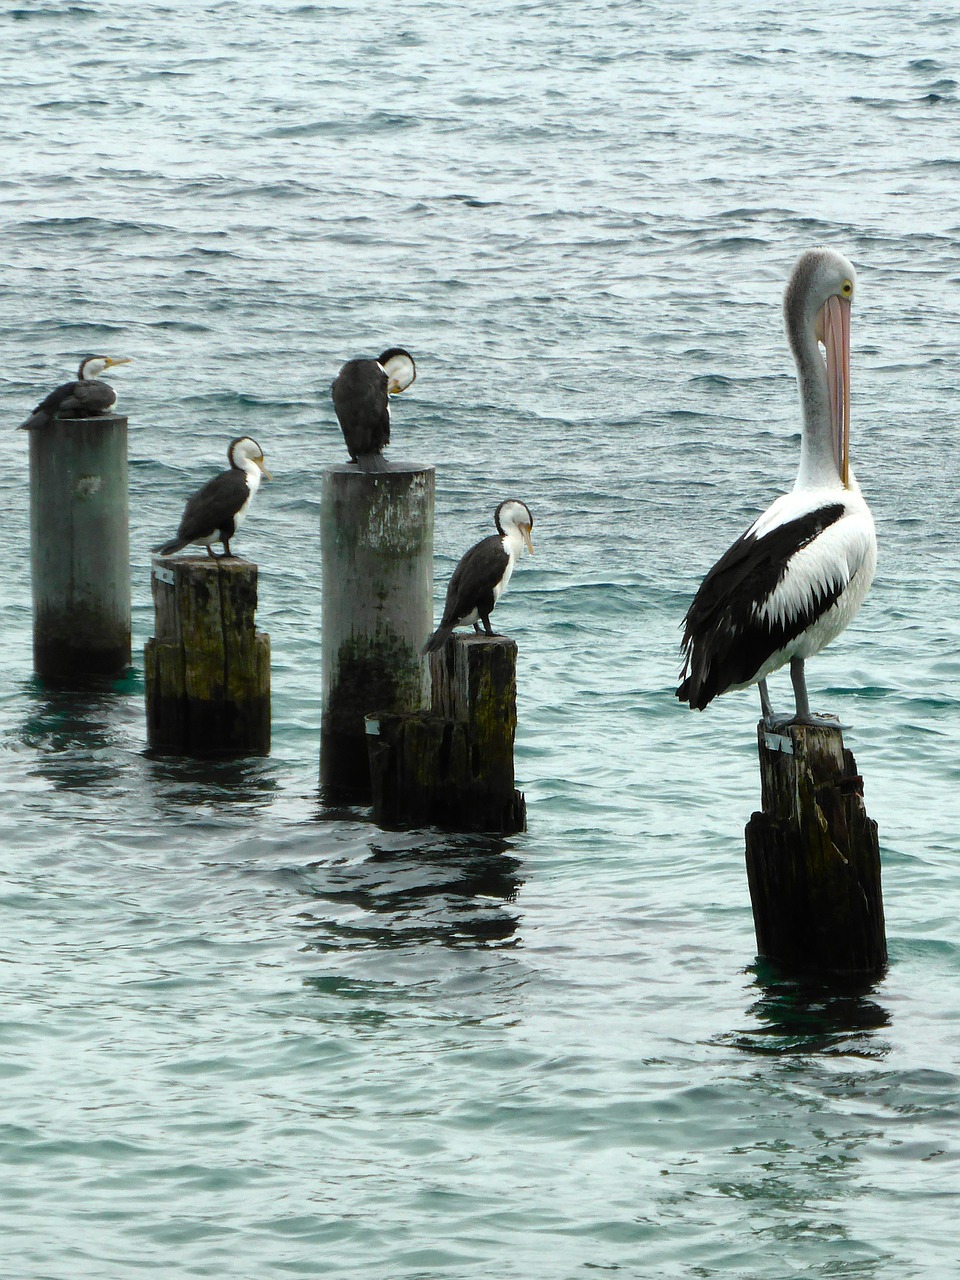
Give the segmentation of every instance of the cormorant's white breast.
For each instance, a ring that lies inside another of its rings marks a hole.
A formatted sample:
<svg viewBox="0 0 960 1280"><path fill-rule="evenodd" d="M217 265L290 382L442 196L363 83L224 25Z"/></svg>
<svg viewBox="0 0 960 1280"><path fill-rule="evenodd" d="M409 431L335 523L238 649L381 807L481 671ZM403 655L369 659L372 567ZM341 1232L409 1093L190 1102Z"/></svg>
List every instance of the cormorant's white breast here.
<svg viewBox="0 0 960 1280"><path fill-rule="evenodd" d="M486 538L467 551L456 567L448 585L444 610L440 625L424 646L422 652L428 653L439 649L457 626L473 624L479 634L481 621L485 634L493 635L489 615L507 587L524 544L533 555L532 537L533 518L527 505L515 498L499 503L494 516L497 533Z"/></svg>
<svg viewBox="0 0 960 1280"><path fill-rule="evenodd" d="M217 542L223 543L223 556L231 556L230 541L242 521L259 486L261 475L271 478L265 465L263 451L257 442L248 436L233 439L228 449L230 468L210 480L188 500L175 538L153 549L163 555L170 555L192 544L205 545L209 556L217 557L211 546Z"/></svg>

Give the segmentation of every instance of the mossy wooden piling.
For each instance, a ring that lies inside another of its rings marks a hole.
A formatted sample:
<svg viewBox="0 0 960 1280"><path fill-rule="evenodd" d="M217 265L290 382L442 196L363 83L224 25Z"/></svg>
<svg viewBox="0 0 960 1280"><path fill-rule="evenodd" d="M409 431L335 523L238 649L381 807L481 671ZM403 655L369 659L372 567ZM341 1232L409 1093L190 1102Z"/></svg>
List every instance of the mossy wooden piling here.
<svg viewBox="0 0 960 1280"><path fill-rule="evenodd" d="M430 691L428 670L419 650L432 625L433 540L435 469L392 464L386 472L365 473L349 463L330 466L323 473L321 503L322 611L322 681L323 703L320 762L322 799L334 803L370 803L371 785L365 730L365 715L378 708L385 713L419 711L429 707Z"/></svg>
<svg viewBox="0 0 960 1280"><path fill-rule="evenodd" d="M879 975L887 960L877 825L866 813L862 782L852 753L844 748L840 726L788 726L773 733L760 724L758 732L763 812L754 813L746 829L746 862L759 954L792 971L832 975Z"/></svg>
<svg viewBox="0 0 960 1280"><path fill-rule="evenodd" d="M255 628L258 574L257 565L234 557L211 558L205 555L153 556L151 581L156 616L155 635L145 646L145 680L148 747L158 754L213 757L268 755L270 748L270 638Z"/></svg>
<svg viewBox="0 0 960 1280"><path fill-rule="evenodd" d="M381 825L435 825L450 830L511 834L525 829L526 813L524 796L515 789L514 746L517 722L516 685L517 644L508 637L455 633L430 658L433 710L411 714L372 713L367 719L368 745L373 792L373 817Z"/></svg>
<svg viewBox="0 0 960 1280"><path fill-rule="evenodd" d="M77 419L57 419L28 433L30 458L30 506L34 668L39 677L61 683L83 683L87 678L121 675L131 663L131 606L128 512L127 417L106 415Z"/></svg>

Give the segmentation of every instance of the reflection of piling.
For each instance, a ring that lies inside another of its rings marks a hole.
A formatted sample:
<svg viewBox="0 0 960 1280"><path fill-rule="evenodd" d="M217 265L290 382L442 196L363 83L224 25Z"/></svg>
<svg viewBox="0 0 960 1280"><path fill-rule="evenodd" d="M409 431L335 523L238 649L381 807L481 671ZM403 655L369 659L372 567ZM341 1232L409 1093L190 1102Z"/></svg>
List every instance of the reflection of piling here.
<svg viewBox="0 0 960 1280"><path fill-rule="evenodd" d="M515 790L513 749L517 722L516 699L517 643L505 637L454 633L430 658L434 711L416 714L371 713L367 723L375 821L385 825L438 825L449 830L512 833L525 829L525 804L523 795Z"/></svg>
<svg viewBox="0 0 960 1280"><path fill-rule="evenodd" d="M777 732L766 731L761 723L758 732L763 812L753 814L746 829L746 859L759 954L791 969L845 974L876 974L883 970L887 960L877 826L866 814L855 759L844 747L839 726L789 726Z"/></svg>
<svg viewBox="0 0 960 1280"><path fill-rule="evenodd" d="M328 467L323 474L321 513L322 595L322 685L324 702L320 764L321 790L326 800L366 803L370 798L370 776L365 737L365 715L378 707L386 712L417 711L429 704L429 685L426 666L418 650L432 628L432 567L434 512L434 472L432 467L398 468L376 473L361 473L355 465L344 464Z"/></svg>
<svg viewBox="0 0 960 1280"><path fill-rule="evenodd" d="M155 637L146 643L145 673L148 746L157 753L196 756L268 755L270 747L270 637L256 630L257 565L241 559L195 556L154 556L152 586L156 617Z"/></svg>
<svg viewBox="0 0 960 1280"><path fill-rule="evenodd" d="M34 664L37 675L59 681L123 673L131 661L131 603L129 561L127 451L127 417L106 415L79 419L57 419L29 432L30 454L31 563L33 592Z"/></svg>

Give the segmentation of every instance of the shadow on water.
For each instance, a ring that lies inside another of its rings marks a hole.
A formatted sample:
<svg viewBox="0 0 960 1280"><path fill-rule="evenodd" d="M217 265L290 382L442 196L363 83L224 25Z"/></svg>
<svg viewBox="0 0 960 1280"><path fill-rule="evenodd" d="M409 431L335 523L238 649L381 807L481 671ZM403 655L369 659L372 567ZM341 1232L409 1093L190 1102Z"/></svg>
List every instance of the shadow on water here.
<svg viewBox="0 0 960 1280"><path fill-rule="evenodd" d="M112 783L118 779L130 761L130 727L138 713L131 695L137 692L137 682L132 673L117 680L92 681L84 688L68 688L43 682L35 678L27 682L23 688L27 709L17 732L18 740L35 754L30 773L44 777L57 789L80 790Z"/></svg>
<svg viewBox="0 0 960 1280"><path fill-rule="evenodd" d="M510 846L503 838L421 832L381 833L370 842L366 858L312 863L299 872L301 891L313 904L301 914L304 925L313 935L307 947L322 952L376 948L422 947L426 945L493 947L517 945L518 914L509 909L522 885L520 860L509 852Z"/></svg>
<svg viewBox="0 0 960 1280"><path fill-rule="evenodd" d="M876 1059L885 1056L890 1046L875 1034L890 1023L890 1013L872 996L878 981L833 979L829 981L789 977L768 962L759 960L750 968L754 975L753 989L759 994L748 1010L757 1024L752 1029L726 1034L721 1040L744 1051L764 1055L801 1055L818 1054Z"/></svg>

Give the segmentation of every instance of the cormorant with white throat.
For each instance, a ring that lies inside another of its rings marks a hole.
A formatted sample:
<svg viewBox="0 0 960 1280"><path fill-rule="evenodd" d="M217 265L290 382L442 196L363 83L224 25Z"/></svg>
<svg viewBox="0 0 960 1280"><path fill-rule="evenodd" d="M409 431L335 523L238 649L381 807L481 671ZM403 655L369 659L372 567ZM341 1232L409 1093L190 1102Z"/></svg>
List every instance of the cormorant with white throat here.
<svg viewBox="0 0 960 1280"><path fill-rule="evenodd" d="M800 469L793 490L777 499L712 567L686 613L682 644L684 663L678 698L699 710L724 691L758 684L764 723L770 728L787 723L824 723L824 718L811 715L803 664L844 630L859 609L875 573L877 550L874 522L849 465L850 386L850 308L856 285L855 269L844 256L828 248L805 251L796 264L783 297L786 331L797 368L802 414ZM796 703L796 717L774 716L767 689L766 676L789 662Z"/></svg>
<svg viewBox="0 0 960 1280"><path fill-rule="evenodd" d="M493 635L489 615L507 587L524 545L533 554L532 537L533 518L527 506L519 500L509 499L499 504L494 515L497 533L482 540L465 553L453 572L447 589L445 605L440 625L423 647L422 653L426 654L439 649L456 627L472 624L479 634L481 621L486 635Z"/></svg>
<svg viewBox="0 0 960 1280"><path fill-rule="evenodd" d="M210 480L188 500L175 538L152 549L162 555L170 555L191 544L205 545L209 556L219 558L213 551L212 544L219 541L223 546L223 558L232 556L229 543L246 514L259 486L261 475L272 478L265 465L263 451L257 442L249 437L238 437L231 442L228 449L230 468Z"/></svg>
<svg viewBox="0 0 960 1280"><path fill-rule="evenodd" d="M331 386L331 394L335 409L352 462L357 462L361 471L370 472L384 471L388 468L382 452L390 440L390 417L389 396L402 393L416 379L416 367L412 356L402 348L394 347L386 350L376 359L351 359L342 366Z"/></svg>
<svg viewBox="0 0 960 1280"><path fill-rule="evenodd" d="M45 427L57 417L74 418L95 416L107 413L116 405L117 396L113 387L99 379L99 375L109 368L130 363L129 358L116 358L99 355L92 355L84 358L80 363L77 380L63 384L48 395L34 410L30 417L20 425L19 429L31 430Z"/></svg>

